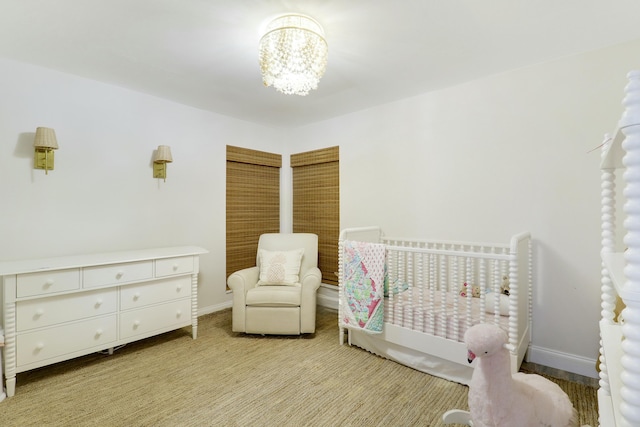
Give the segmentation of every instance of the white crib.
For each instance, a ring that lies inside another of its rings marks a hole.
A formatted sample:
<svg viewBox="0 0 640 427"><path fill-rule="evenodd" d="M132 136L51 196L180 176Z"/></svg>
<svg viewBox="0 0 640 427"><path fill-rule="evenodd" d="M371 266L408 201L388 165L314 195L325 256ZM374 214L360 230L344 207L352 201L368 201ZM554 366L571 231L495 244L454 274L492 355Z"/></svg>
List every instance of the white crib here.
<svg viewBox="0 0 640 427"><path fill-rule="evenodd" d="M508 334L512 357L512 371L517 372L524 358L531 339L532 266L531 241L529 233L521 233L513 236L509 244L494 244L387 238L379 227L348 228L341 232L339 242L339 320L344 309L343 294L343 248L345 240L382 243L386 246L387 260L388 292L384 301L385 320L382 334L370 334L340 325L340 344L344 343L344 332L348 331L348 342L373 353L427 373L464 384L469 384L474 367L467 362L467 351L462 341L466 329L476 323L491 322L500 325ZM460 292L475 287L475 296L470 292ZM508 296L502 292L504 285L508 285Z"/></svg>

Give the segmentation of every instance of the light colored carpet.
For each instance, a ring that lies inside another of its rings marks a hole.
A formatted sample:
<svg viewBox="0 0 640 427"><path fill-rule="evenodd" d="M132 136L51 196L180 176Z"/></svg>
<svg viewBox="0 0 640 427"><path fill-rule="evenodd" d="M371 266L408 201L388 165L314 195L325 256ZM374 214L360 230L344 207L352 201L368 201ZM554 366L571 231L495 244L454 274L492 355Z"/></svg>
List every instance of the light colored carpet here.
<svg viewBox="0 0 640 427"><path fill-rule="evenodd" d="M18 374L16 395L0 403L0 425L5 426L415 426L442 426L441 416L447 409L467 409L467 387L430 376L371 354L358 348L338 345L337 315L335 311L319 308L316 334L299 337L263 337L231 333L231 309L204 316L199 319L198 340L191 340L190 327L128 345L111 356L95 354L24 373ZM571 397L580 414L581 424L597 425L597 400L594 388L562 380L555 380Z"/></svg>

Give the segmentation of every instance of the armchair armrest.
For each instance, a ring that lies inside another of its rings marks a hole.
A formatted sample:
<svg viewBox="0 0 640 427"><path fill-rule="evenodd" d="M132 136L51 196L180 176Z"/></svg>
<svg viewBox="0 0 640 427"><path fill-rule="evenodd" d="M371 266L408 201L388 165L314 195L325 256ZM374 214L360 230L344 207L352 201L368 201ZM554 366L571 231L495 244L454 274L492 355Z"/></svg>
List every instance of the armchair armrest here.
<svg viewBox="0 0 640 427"><path fill-rule="evenodd" d="M307 291L311 291L315 292L319 287L322 279L322 275L320 269L316 267L311 267L313 268L308 269L304 274L300 276L300 283L304 290L303 292Z"/></svg>
<svg viewBox="0 0 640 427"><path fill-rule="evenodd" d="M300 278L301 287L302 289L300 310L301 320L301 333L311 333L315 332L316 308L316 298L317 290L321 284L322 276L320 269L316 267L312 267L305 272Z"/></svg>
<svg viewBox="0 0 640 427"><path fill-rule="evenodd" d="M232 323L232 330L235 332L245 332L246 291L256 286L259 278L259 267L255 266L237 271L231 274L227 280L227 284L233 292Z"/></svg>
<svg viewBox="0 0 640 427"><path fill-rule="evenodd" d="M234 293L234 299L236 293L241 294L244 300L244 294L250 289L256 286L259 279L259 267L255 266L252 267L236 271L229 276L227 280L227 284Z"/></svg>

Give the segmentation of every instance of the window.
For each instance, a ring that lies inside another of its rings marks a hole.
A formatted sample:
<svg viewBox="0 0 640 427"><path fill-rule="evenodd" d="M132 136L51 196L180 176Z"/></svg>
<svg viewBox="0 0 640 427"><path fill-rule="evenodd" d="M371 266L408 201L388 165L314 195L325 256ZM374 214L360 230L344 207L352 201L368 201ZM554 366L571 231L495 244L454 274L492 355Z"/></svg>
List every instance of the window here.
<svg viewBox="0 0 640 427"><path fill-rule="evenodd" d="M256 265L257 244L259 236L264 233L278 233L280 228L280 181L281 155L231 146L227 146L226 197L226 277L238 270Z"/></svg>
<svg viewBox="0 0 640 427"><path fill-rule="evenodd" d="M319 260L318 265L322 273L322 282L337 285L338 255L339 221L340 217L339 205L339 147L328 148L291 155L291 165L293 172L293 232L308 232L317 234L319 239Z"/></svg>

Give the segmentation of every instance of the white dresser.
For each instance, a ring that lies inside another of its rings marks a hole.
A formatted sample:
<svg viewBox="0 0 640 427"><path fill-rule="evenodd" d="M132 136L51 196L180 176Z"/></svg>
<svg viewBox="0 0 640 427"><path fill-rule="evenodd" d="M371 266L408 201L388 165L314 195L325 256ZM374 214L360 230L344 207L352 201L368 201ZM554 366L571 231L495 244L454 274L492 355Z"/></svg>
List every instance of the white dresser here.
<svg viewBox="0 0 640 427"><path fill-rule="evenodd" d="M169 247L143 250L6 262L0 262L0 273L2 289L0 296L5 343L3 360L8 396L14 396L17 373L114 347L165 332L191 325L193 338L197 338L197 282L199 267L199 255L208 252L200 247Z"/></svg>

